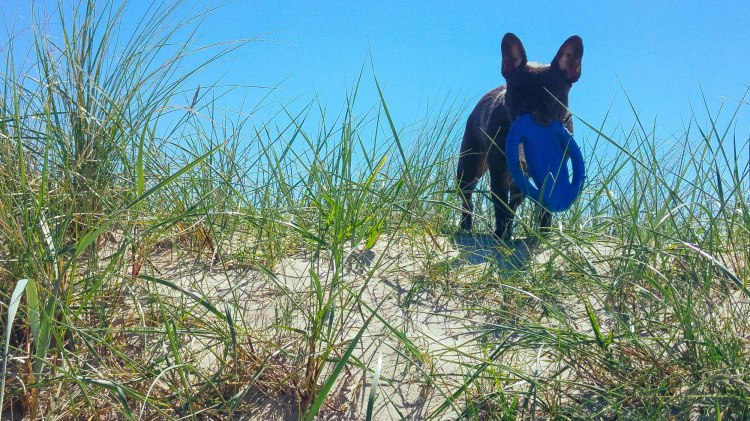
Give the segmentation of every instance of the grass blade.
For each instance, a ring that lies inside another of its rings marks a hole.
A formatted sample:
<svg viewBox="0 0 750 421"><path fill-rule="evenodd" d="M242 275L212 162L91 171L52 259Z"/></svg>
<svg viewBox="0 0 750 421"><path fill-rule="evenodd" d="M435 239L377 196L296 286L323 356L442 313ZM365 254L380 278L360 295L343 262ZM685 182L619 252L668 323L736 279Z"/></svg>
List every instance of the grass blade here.
<svg viewBox="0 0 750 421"><path fill-rule="evenodd" d="M376 367L374 373L368 398L368 403L366 413L366 420L372 420L373 414L374 404L377 397L378 387L382 366L382 354L379 353Z"/></svg>
<svg viewBox="0 0 750 421"><path fill-rule="evenodd" d="M4 339L3 352L3 365L1 374L2 378L0 385L0 411L4 406L5 381L7 373L7 365L9 356L10 340L16 313L19 306L22 295L28 282L28 279L22 279L17 282L9 303L6 324L6 334Z"/></svg>

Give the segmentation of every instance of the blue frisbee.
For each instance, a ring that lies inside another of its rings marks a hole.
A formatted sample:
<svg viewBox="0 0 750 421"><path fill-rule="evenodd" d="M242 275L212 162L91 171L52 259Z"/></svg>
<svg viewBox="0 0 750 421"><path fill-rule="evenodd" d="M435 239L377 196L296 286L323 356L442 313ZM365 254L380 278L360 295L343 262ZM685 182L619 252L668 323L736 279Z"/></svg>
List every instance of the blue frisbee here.
<svg viewBox="0 0 750 421"><path fill-rule="evenodd" d="M539 126L528 113L519 117L511 126L506 142L506 156L510 173L515 183L523 194L537 201L549 211L560 212L568 209L581 193L585 177L585 166L581 151L572 136L559 121L546 126ZM528 170L528 175L523 171L518 151L521 144L523 145L525 159ZM568 168L568 158L572 168L572 176Z"/></svg>

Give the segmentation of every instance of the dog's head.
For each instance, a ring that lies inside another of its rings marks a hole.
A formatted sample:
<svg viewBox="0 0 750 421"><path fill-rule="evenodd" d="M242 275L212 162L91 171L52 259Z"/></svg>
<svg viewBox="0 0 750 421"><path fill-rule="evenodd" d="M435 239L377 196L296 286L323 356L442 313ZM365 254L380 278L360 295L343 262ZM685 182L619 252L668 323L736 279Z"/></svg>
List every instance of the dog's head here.
<svg viewBox="0 0 750 421"><path fill-rule="evenodd" d="M546 125L554 121L564 121L567 114L568 96L571 85L580 78L583 47L581 38L577 36L572 36L565 41L552 61L549 65L528 62L525 50L519 38L511 33L507 33L504 37L501 45L502 59L502 74L507 81L505 98L508 115L511 121L524 114L530 114L538 124Z"/></svg>

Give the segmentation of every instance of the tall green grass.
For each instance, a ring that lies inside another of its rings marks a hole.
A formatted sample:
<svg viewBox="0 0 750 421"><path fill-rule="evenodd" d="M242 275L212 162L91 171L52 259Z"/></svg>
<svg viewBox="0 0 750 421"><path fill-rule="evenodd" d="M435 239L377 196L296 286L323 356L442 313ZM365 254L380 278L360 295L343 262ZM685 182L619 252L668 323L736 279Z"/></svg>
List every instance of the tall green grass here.
<svg viewBox="0 0 750 421"><path fill-rule="evenodd" d="M409 130L398 128L378 81L363 72L347 96L341 113L332 117L315 101L301 107L281 106L273 120L258 122L222 110L215 88L191 85L200 70L243 44L229 43L206 49L191 47L202 17L182 21L179 5L152 5L146 17L126 37L127 4L80 2L71 10L59 4L58 26L33 25L31 56L18 49L14 38L2 48L5 58L0 114L0 300L3 304L3 417L164 419L379 418L469 419L566 418L746 418L750 410L750 295L748 291L750 236L748 142L735 122L748 109L743 98L727 117L708 109L694 116L682 136L665 139L636 119L631 130L610 133L580 120L579 143L592 150L585 193L571 210L555 218L555 228L521 265L509 265L506 246L485 245L479 258L455 236L458 214L453 175L466 104L448 101ZM438 350L418 325L425 315L459 326L461 341ZM380 104L361 116L354 113L361 85L370 83L380 92ZM419 412L398 399L405 378L419 386ZM538 236L526 204L516 235ZM490 223L489 200L483 199L476 209L480 221Z"/></svg>

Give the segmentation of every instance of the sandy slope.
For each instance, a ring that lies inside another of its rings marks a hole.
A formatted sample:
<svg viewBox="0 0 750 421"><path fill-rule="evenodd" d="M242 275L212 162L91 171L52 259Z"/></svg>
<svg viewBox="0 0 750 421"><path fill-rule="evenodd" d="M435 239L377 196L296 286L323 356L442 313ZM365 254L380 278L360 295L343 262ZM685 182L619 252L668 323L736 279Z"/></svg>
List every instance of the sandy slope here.
<svg viewBox="0 0 750 421"><path fill-rule="evenodd" d="M334 355L341 355L375 309L379 316L372 319L352 355L353 359L368 367L368 371L352 366L341 374L327 403L321 411L322 418L361 418L365 412L374 370L380 357L383 365L374 419L455 419L460 413L464 398L460 388L488 358L496 343L501 343L505 350L493 363L505 368L501 376L512 375L518 379L511 387L528 387L526 379L544 375L551 362L543 349L511 348L514 338L511 329L502 334L502 321L488 317L480 308L494 305L470 284L491 270L528 266L547 258L545 253L530 252L523 241L516 240L513 250L499 251L490 237L466 236L448 239L427 237L418 241L403 239L380 240L371 250L350 250L338 281L344 287L334 310L331 340L336 344ZM270 274L252 267L212 268L168 258L159 259L162 277L172 280L181 287L208 297L215 302L237 302L242 313L238 315L250 335L262 336L282 325L303 331L310 328L304 314L316 303L311 297L311 270L330 288L335 279L331 261L322 255L315 258L308 256L288 257L279 262ZM258 419L297 419L294 392L281 390L260 399L256 391L248 394L264 401ZM206 360L200 363L208 369L215 357L199 343L192 346ZM324 381L335 363L328 363L319 382ZM161 292L178 298L181 294L163 287ZM281 336L268 334L266 340L280 340ZM496 291L486 295L498 300ZM394 330L409 339L398 338Z"/></svg>
<svg viewBox="0 0 750 421"><path fill-rule="evenodd" d="M261 360L274 362L244 389L246 401L257 411L249 414L250 419L297 419L297 408L309 350L305 339L312 330L310 319L320 301L313 286L316 276L323 285L323 302L335 291L331 316L318 340L315 351L332 350L317 380L318 388L329 376L338 360L360 331L364 330L346 369L342 371L320 412L320 419L364 419L374 371L380 359L382 367L374 420L460 419L469 393L475 405L481 396L498 392L498 386L511 397L515 391L527 392L536 387L545 389L543 393L521 393L545 400L548 408L585 393L585 389L571 390L568 381L584 382L588 369L576 365L581 355L563 355L555 346L555 331L563 332L561 337L593 342L594 334L582 297L590 303L605 333L615 328L610 296L598 290L578 291L563 282L555 287L563 289L540 298L527 291L534 286L536 272L566 274L565 262L544 246L529 249L523 240L515 240L512 248L500 247L488 236L382 238L371 250L349 249L339 271L326 251L282 258L272 269L249 265L200 264L179 258L172 251L152 260L159 276L199 296L206 296L219 310L229 303L242 336L259 343L257 360L244 349L248 366ZM193 363L210 375L222 352L213 344L195 340L189 343ZM606 280L609 262L617 252L602 245L590 250L578 250L593 265L590 269ZM196 308L191 312L201 320L200 307L173 288L158 286L160 294ZM749 305L739 290L735 298L720 305ZM206 312L203 322L208 323L212 316ZM243 246L240 241L225 250ZM263 375L273 379L264 384Z"/></svg>

